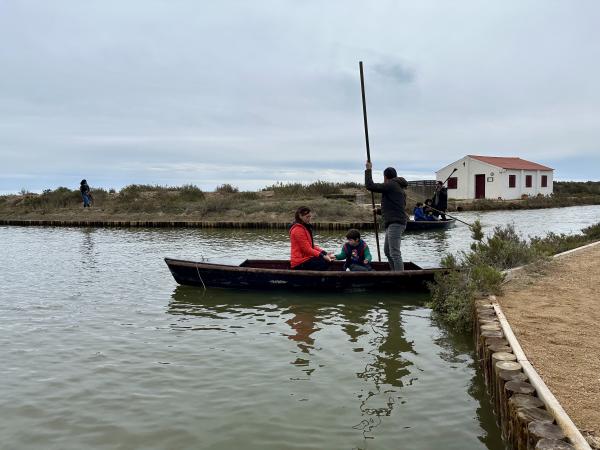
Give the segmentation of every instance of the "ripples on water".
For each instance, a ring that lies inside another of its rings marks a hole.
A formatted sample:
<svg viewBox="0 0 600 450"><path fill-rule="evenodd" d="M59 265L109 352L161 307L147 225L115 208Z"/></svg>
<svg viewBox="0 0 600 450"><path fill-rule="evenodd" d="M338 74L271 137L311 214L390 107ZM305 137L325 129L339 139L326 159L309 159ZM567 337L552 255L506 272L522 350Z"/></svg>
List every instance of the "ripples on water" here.
<svg viewBox="0 0 600 450"><path fill-rule="evenodd" d="M227 449L240 447L261 449L408 448L502 448L474 367L470 336L454 336L431 320L424 296L349 294L328 295L279 292L255 293L208 290L176 286L161 258L167 255L198 259L199 255L218 256L232 262L244 253L257 257L287 257L288 245L284 233L187 230L128 230L1 227L0 326L2 392L0 398L2 448L113 449ZM406 256L424 265L436 265L442 251L452 251L468 244L468 229L458 226L443 233L407 235L402 248ZM576 231L567 214L544 210L539 214L513 215L527 231L554 225L554 231ZM339 235L319 235L318 242L335 250L343 243ZM599 219L578 216L578 228ZM490 227L495 213L483 216Z"/></svg>

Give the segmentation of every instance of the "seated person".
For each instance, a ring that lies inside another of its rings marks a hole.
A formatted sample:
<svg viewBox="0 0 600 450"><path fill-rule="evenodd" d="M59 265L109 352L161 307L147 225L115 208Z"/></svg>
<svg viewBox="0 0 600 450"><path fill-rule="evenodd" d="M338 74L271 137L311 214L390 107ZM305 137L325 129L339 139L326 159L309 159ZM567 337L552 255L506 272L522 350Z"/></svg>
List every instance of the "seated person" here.
<svg viewBox="0 0 600 450"><path fill-rule="evenodd" d="M289 231L291 248L290 268L296 270L319 270L324 271L329 269L329 265L332 259L332 255L329 255L326 251L315 245L313 237L313 229L311 224L312 216L310 208L304 206L297 209L295 216L295 220L291 226Z"/></svg>
<svg viewBox="0 0 600 450"><path fill-rule="evenodd" d="M342 248L341 252L335 256L335 260L346 260L344 267L345 270L356 271L369 271L373 270L370 265L372 257L367 244L361 239L359 231L355 229L350 229L346 235L347 241Z"/></svg>
<svg viewBox="0 0 600 450"><path fill-rule="evenodd" d="M427 199L423 208L423 211L426 217L426 220L433 221L437 220L437 219L434 214L434 210L432 208L432 201L431 199Z"/></svg>
<svg viewBox="0 0 600 450"><path fill-rule="evenodd" d="M413 211L414 219L416 221L424 221L428 220L423 210L423 203L419 202L418 202L415 207Z"/></svg>

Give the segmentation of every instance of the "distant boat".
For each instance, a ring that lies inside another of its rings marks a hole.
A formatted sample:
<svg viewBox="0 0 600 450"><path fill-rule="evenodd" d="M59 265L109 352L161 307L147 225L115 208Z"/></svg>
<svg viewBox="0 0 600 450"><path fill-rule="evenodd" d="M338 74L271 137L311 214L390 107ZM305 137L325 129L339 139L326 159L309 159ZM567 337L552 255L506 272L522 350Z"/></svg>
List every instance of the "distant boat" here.
<svg viewBox="0 0 600 450"><path fill-rule="evenodd" d="M434 230L445 229L450 227L454 225L456 221L455 219L448 219L446 220L432 220L422 221L408 220L407 224L406 231L417 231Z"/></svg>
<svg viewBox="0 0 600 450"><path fill-rule="evenodd" d="M367 272L351 272L343 270L343 261L333 261L329 271L291 270L288 260L247 260L237 266L230 265L188 261L169 258L164 259L177 283L191 286L242 289L271 289L275 288L292 289L337 290L369 290L422 291L427 289L427 282L432 282L436 273L447 272L447 268L424 269L411 262L404 262L404 272L391 272L386 262L375 262L371 264L374 270Z"/></svg>

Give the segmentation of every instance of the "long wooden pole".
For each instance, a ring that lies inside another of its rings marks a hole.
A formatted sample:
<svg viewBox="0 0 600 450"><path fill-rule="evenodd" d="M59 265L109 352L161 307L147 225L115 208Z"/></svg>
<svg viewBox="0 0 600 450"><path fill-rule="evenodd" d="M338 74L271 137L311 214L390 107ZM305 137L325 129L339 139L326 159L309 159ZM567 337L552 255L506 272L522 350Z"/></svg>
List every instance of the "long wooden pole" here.
<svg viewBox="0 0 600 450"><path fill-rule="evenodd" d="M368 130L368 126L366 104L364 81L363 68L363 64L360 60L359 65L361 86L362 102L364 124L365 138L367 157L367 161L371 162L370 154L370 150ZM377 249L378 260L381 261L377 216L375 208L375 201L374 194L375 193L371 192L372 205L373 213L373 218Z"/></svg>

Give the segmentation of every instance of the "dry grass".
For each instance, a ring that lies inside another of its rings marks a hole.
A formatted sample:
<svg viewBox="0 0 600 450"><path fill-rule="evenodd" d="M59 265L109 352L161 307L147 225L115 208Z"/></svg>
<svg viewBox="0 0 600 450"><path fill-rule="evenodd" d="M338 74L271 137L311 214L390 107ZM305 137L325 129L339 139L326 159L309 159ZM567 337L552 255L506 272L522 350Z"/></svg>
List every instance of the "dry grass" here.
<svg viewBox="0 0 600 450"><path fill-rule="evenodd" d="M13 219L49 219L64 220L85 218L91 220L193 220L216 221L267 222L290 222L299 206L306 205L315 211L318 221L371 221L369 210L345 199L329 199L313 192L320 186L309 186L305 189L300 189L296 186L293 190L278 193L262 192L238 192L234 186L224 185L216 192L206 193L194 186L185 186L177 188L168 188L156 186L131 185L118 192L110 192L100 189L93 189L94 201L93 207L84 210L79 192L65 188L59 188L53 191L47 191L40 195L32 194L5 196L0 197L0 218Z"/></svg>
<svg viewBox="0 0 600 450"><path fill-rule="evenodd" d="M600 335L597 330L600 319L600 299L596 289L600 281L600 244L552 262L541 271L533 272L523 272L507 285L504 294L499 301L526 354L551 390L580 429L600 435L600 411L597 407L600 403Z"/></svg>

